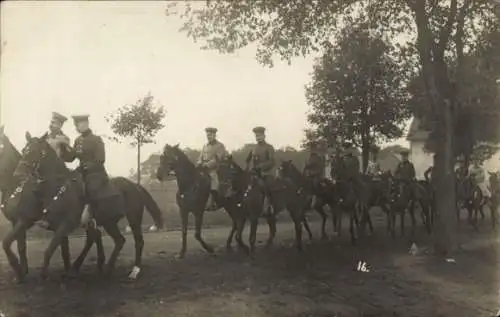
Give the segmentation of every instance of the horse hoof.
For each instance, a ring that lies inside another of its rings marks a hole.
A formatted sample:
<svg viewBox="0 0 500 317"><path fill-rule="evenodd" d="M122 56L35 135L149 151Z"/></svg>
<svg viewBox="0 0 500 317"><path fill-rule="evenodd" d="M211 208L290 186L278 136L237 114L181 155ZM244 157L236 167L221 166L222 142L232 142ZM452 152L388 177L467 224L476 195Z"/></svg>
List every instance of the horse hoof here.
<svg viewBox="0 0 500 317"><path fill-rule="evenodd" d="M206 250L207 253L212 254L214 253L214 249L210 247L207 247Z"/></svg>
<svg viewBox="0 0 500 317"><path fill-rule="evenodd" d="M25 276L16 276L18 277L14 277L13 282L15 284L20 285L24 284L26 280Z"/></svg>
<svg viewBox="0 0 500 317"><path fill-rule="evenodd" d="M138 275L141 271L141 268L137 266L134 266L131 272L128 277L128 278L132 280L136 280Z"/></svg>
<svg viewBox="0 0 500 317"><path fill-rule="evenodd" d="M180 253L176 255L176 258L179 259L184 259L185 258L185 254L184 253Z"/></svg>

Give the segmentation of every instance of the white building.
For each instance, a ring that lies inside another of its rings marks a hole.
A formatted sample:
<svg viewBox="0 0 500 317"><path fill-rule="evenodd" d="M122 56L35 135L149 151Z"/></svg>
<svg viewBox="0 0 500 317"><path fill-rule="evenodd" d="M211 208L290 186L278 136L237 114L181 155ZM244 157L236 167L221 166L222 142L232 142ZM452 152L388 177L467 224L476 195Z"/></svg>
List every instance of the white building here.
<svg viewBox="0 0 500 317"><path fill-rule="evenodd" d="M425 150L425 144L429 137L430 131L424 127L420 118L414 117L411 123L409 131L407 135L407 140L410 144L410 154L409 158L413 163L415 167L417 179L424 179L424 173L433 163L433 153L429 152Z"/></svg>

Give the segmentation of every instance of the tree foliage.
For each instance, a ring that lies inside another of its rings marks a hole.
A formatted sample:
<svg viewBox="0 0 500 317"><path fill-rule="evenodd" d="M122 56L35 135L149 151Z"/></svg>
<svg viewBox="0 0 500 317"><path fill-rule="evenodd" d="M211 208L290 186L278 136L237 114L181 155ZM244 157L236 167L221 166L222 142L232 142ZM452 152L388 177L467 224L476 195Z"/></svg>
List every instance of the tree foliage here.
<svg viewBox="0 0 500 317"><path fill-rule="evenodd" d="M137 147L137 182L140 183L141 179L140 167L141 155L141 147L145 144L153 142L153 137L164 127L163 120L166 114L165 108L162 106L155 107L153 104L154 98L149 92L146 96L140 99L134 104L130 105L126 105L118 109L116 113L111 114L106 118L111 124L111 129L118 137L112 138L119 143L119 138L127 139L130 141L129 145Z"/></svg>
<svg viewBox="0 0 500 317"><path fill-rule="evenodd" d="M153 142L153 137L165 126L163 123L166 113L164 106L155 107L153 103L155 98L149 93L144 97L140 99L134 104L130 105L126 105L118 109L116 113L111 114L106 118L111 124L111 129L118 137L130 139L130 145L133 146L141 145Z"/></svg>
<svg viewBox="0 0 500 317"><path fill-rule="evenodd" d="M334 47L326 52L322 57L317 59L313 72L312 81L306 88L306 96L308 103L312 108L312 112L308 116L308 120L316 129L310 136L326 139L330 145L335 144L334 137L350 141L362 148L364 158L367 159L371 147L380 141L387 141L402 137L405 120L409 119L411 114L407 105L408 94L405 89L405 74L400 72L398 62L394 60L391 55L392 46L385 42L380 35L371 35L368 24L352 22L349 26L343 29Z"/></svg>

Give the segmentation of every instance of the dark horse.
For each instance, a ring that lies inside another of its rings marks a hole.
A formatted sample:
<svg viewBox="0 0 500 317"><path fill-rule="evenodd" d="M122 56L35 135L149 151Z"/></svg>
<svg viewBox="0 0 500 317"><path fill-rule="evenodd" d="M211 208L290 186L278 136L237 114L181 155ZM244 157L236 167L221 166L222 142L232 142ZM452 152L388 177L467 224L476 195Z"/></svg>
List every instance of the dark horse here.
<svg viewBox="0 0 500 317"><path fill-rule="evenodd" d="M389 206L390 210L390 216L389 225L392 237L395 237L395 228L396 216L399 215L400 219L401 235L404 236L405 230L405 223L404 221L407 209L412 222L412 236L414 236L416 229L415 206L418 202L419 206L420 204L422 221L429 235L431 231L430 212L432 200L427 193L427 189L422 186L419 182L405 183L403 181L391 178L390 187L390 202Z"/></svg>
<svg viewBox="0 0 500 317"><path fill-rule="evenodd" d="M167 144L164 147L163 152L160 157L160 165L157 171L157 178L161 181L167 177L174 170L177 181L178 189L176 197L180 212L182 224L182 245L178 257L184 258L187 248L187 241L188 219L189 213L193 214L195 218L195 238L206 252L212 254L214 251L213 247L206 243L201 236L202 227L205 208L210 192L210 178L206 169L196 167L179 147L179 145L171 146ZM217 198L216 205L221 206L220 198Z"/></svg>
<svg viewBox="0 0 500 317"><path fill-rule="evenodd" d="M35 180L33 191L37 200L47 212L47 219L49 223L49 229L54 231L54 235L44 255L44 260L41 274L43 278L47 277L49 263L54 251L67 237L73 230L80 226L81 216L85 202L83 182L79 173L69 171L53 149L44 138L33 138L27 133L27 144L23 150L21 159L13 175L24 178L31 174ZM115 242L115 247L108 263L108 272L112 271L119 253L124 244L125 239L118 229L117 223L125 210L136 241L136 261L133 272L134 278L140 270L142 249L143 245L141 225L144 206L149 210L158 227L162 227L161 213L158 207L144 189L123 178L111 179L111 185L118 189L118 195L105 199L97 205L97 224L103 227ZM3 246L9 261L19 279L24 279L25 272L20 265L17 258L10 249L12 242L25 233L42 215L41 209L26 208L21 198L21 203L18 207L18 218L13 228L6 235L3 241ZM98 248L98 265L100 269L104 263L104 251L99 237L94 232L99 230L88 228L86 245L79 258L73 265L73 271L77 271L93 242L97 242ZM129 188L123 184L132 184Z"/></svg>
<svg viewBox="0 0 500 317"><path fill-rule="evenodd" d="M302 250L302 224L306 225L306 230L311 234L306 221L304 212L307 207L308 197L304 191L290 180L277 178L279 179L273 179L271 184L267 184L270 186L272 211L267 217L271 229L271 222L273 225L267 245L271 245L275 235L276 228L275 224L277 214L286 209L289 213L294 223L295 233L295 243L298 250ZM264 194L262 181L262 176L259 170L253 169L248 172L250 176L250 180L244 195L243 206L248 216L243 219L243 223L239 225L238 230L239 232L243 230L247 218L250 223L250 231L249 240L250 246L249 253L252 258L255 252L256 235L258 224L258 219L263 215L264 209Z"/></svg>
<svg viewBox="0 0 500 317"><path fill-rule="evenodd" d="M250 251L242 239L242 235L244 228L245 220L248 215L247 210L249 199L245 199L249 194L252 201L256 198L256 202L263 198L261 192L256 191L254 196L254 191L247 191L252 180L250 173L242 168L233 160L232 156L228 155L220 164L219 169L219 175L222 182L228 181L229 185L227 191L223 191L223 195L221 198L221 205L231 217L233 224L227 240L226 246L227 250L231 248L232 240L235 234L237 243L240 248L248 253ZM269 237L266 246L270 246L276 233L276 220L274 215L270 214L264 214L269 227Z"/></svg>
<svg viewBox="0 0 500 317"><path fill-rule="evenodd" d="M310 210L314 210L322 217L322 225L321 240L327 240L326 229L326 222L327 216L324 208L327 204L333 212L335 205L335 193L333 183L325 179L320 179L316 180L308 176L308 169L306 168L303 173L289 160L287 161L283 161L278 168L278 175L282 178L291 182L297 186L299 191L304 194L303 198L307 200L302 203L306 208L302 211L305 213ZM312 234L307 221L304 216L304 226L309 235L309 236L312 241Z"/></svg>
<svg viewBox="0 0 500 317"><path fill-rule="evenodd" d="M0 189L2 196L0 208L5 217L9 220L14 228L19 217L18 210L22 207L28 210L38 210L41 212L42 208L33 191L35 184L33 177L29 176L23 179L14 176L14 172L21 158L21 154L16 149L5 134L3 125L0 129ZM18 235L17 244L20 266L24 274L28 273L26 238L26 232L23 232ZM63 260L66 271L69 271L71 265L69 255L69 249L68 240L66 237L62 242L61 247Z"/></svg>
<svg viewBox="0 0 500 317"><path fill-rule="evenodd" d="M456 210L457 214L457 221L460 222L460 217L461 207L463 207L467 210L468 214L468 222L473 228L477 230L477 220L479 212L484 220L485 216L483 210L483 195L478 185L474 181L470 175L457 182L457 206Z"/></svg>

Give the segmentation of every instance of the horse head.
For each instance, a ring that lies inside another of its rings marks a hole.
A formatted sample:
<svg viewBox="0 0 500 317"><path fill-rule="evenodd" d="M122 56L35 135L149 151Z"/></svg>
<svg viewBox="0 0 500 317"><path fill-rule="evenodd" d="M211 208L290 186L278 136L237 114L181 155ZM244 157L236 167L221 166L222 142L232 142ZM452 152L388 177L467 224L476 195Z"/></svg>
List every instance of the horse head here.
<svg viewBox="0 0 500 317"><path fill-rule="evenodd" d="M21 156L20 154L12 144L7 136L4 132L4 126L0 126L0 180L5 181L10 181L10 180L19 161Z"/></svg>
<svg viewBox="0 0 500 317"><path fill-rule="evenodd" d="M50 145L46 142L45 135L41 137L32 137L30 133L26 131L25 137L27 142L21 153L21 157L17 166L14 172L14 176L19 177L25 177L34 174L42 178L44 173L53 173L57 164L64 166L63 162L59 160L56 153Z"/></svg>

